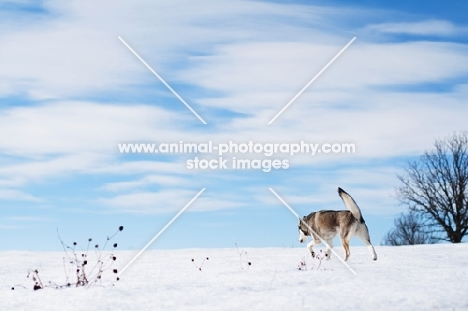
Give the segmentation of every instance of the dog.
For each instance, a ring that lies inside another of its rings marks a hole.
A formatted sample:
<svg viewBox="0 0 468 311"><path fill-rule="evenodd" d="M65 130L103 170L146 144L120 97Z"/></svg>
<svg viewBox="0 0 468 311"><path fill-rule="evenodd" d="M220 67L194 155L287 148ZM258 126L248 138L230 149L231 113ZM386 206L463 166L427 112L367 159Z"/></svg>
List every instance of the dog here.
<svg viewBox="0 0 468 311"><path fill-rule="evenodd" d="M299 219L299 242L304 243L310 235L313 240L307 244L307 248L312 257L316 257L312 247L324 241L328 244L325 254L326 258L330 260L330 255L333 239L339 232L342 245L345 252L345 256L344 260L347 261L350 255L349 244L352 237L356 236L361 239L363 243L367 246L371 254L373 260L377 260L377 255L373 246L371 243L368 229L362 216L360 209L352 197L342 189L338 187L338 193L348 210L342 210L338 211L326 210L315 212L303 217L303 219Z"/></svg>

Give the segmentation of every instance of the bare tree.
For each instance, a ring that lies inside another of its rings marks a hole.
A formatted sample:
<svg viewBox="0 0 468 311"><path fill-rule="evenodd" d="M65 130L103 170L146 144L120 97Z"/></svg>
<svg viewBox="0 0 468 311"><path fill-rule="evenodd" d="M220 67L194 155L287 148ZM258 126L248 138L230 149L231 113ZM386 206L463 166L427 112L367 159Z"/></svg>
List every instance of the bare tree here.
<svg viewBox="0 0 468 311"><path fill-rule="evenodd" d="M428 244L432 244L437 242L437 240L432 234L426 230L427 228L424 224L420 216L414 212L410 211L409 213L402 213L399 217L395 218L394 222L395 228L388 232L384 238L383 245L390 245L394 246L405 245Z"/></svg>
<svg viewBox="0 0 468 311"><path fill-rule="evenodd" d="M417 161L410 162L404 175L398 177L402 185L396 190L400 202L408 206L411 211L419 215L429 230L443 240L455 243L461 243L468 231L468 136L466 132L461 134L454 134L449 138L435 141L435 149L424 153Z"/></svg>

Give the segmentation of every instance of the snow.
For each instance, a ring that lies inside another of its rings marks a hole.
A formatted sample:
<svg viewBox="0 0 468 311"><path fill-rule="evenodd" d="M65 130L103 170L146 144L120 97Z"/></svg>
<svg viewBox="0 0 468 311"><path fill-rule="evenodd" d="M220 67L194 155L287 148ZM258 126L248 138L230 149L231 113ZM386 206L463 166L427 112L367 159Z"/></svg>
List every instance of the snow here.
<svg viewBox="0 0 468 311"><path fill-rule="evenodd" d="M58 289L50 288L32 291L33 282L26 278L28 269L38 269L43 282L52 281L64 284L63 252L30 252L10 251L0 252L0 310L203 310L245 310L249 308L262 310L468 310L468 244L443 244L396 247L377 246L378 261L372 261L366 246L352 246L349 264L357 273L356 277L336 258L322 262L317 270L318 262L309 257L305 248L250 248L158 250L145 251L121 276L116 285ZM138 252L134 251L118 251L115 268L120 269ZM110 284L116 275L110 271L103 276L103 284ZM301 271L296 268L304 258L307 264L307 271ZM207 257L201 271L196 267ZM339 255L343 253L342 247L335 247Z"/></svg>

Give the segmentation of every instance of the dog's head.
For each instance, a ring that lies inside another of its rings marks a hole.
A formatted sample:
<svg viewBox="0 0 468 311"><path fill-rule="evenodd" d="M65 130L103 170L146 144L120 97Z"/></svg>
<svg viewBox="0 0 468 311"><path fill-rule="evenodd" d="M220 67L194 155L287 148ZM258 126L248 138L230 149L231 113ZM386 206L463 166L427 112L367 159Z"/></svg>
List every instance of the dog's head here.
<svg viewBox="0 0 468 311"><path fill-rule="evenodd" d="M300 219L299 218L299 223L298 227L299 231L299 242L301 243L303 243L307 240L307 236L310 236L309 231L305 223L305 216L302 220Z"/></svg>

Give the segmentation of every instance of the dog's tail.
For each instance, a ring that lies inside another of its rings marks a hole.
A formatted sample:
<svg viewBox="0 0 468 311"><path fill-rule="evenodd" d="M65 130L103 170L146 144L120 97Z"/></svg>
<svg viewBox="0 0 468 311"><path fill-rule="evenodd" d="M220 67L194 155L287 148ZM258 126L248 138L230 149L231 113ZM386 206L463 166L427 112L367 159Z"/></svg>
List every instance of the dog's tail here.
<svg viewBox="0 0 468 311"><path fill-rule="evenodd" d="M338 193L345 205L355 218L361 222L361 223L365 223L364 219L363 219L361 211L359 207L352 197L340 187L338 187Z"/></svg>

